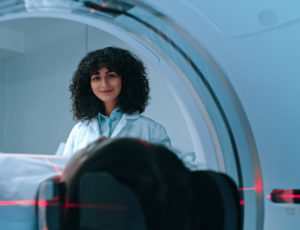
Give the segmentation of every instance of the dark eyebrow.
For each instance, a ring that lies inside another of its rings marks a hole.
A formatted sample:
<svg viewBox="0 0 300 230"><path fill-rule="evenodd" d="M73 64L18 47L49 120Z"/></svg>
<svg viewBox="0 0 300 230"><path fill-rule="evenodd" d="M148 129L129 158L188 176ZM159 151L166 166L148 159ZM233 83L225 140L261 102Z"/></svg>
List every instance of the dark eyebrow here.
<svg viewBox="0 0 300 230"><path fill-rule="evenodd" d="M91 76L95 75L99 75L99 72L96 71L90 74Z"/></svg>
<svg viewBox="0 0 300 230"><path fill-rule="evenodd" d="M96 75L100 75L98 71L94 71L96 72L91 73L91 76ZM107 74L111 72L112 74L112 72L115 73L115 71L111 71L109 70L104 74Z"/></svg>

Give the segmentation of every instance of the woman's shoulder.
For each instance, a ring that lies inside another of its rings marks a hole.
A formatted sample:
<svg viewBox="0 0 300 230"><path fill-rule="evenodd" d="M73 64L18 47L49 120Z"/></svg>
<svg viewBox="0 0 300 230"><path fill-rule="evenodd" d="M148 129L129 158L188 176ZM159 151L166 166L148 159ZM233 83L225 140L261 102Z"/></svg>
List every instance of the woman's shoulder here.
<svg viewBox="0 0 300 230"><path fill-rule="evenodd" d="M141 122L146 125L147 125L151 128L158 129L164 129L164 127L159 123L148 117L142 115L141 114L139 119L140 121Z"/></svg>
<svg viewBox="0 0 300 230"><path fill-rule="evenodd" d="M72 130L72 132L75 132L82 129L86 129L95 122L99 122L97 120L97 118L94 118L91 120L80 121L76 124L75 125Z"/></svg>
<svg viewBox="0 0 300 230"><path fill-rule="evenodd" d="M157 123L155 124L159 124L159 123L150 118L140 114L140 118L139 119L144 122L151 124L153 123L153 124Z"/></svg>

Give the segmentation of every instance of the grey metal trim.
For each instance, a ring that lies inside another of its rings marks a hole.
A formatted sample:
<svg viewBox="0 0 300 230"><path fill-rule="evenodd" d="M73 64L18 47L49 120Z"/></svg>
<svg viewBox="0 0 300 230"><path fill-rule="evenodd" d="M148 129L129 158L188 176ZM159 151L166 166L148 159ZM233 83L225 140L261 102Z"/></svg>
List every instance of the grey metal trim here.
<svg viewBox="0 0 300 230"><path fill-rule="evenodd" d="M264 208L263 189L263 185L262 174L258 154L257 149L252 131L248 120L242 105L226 74L217 64L207 51L185 30L171 19L165 15L159 12L150 6L145 3L139 1L133 0L121 0L142 8L142 9L151 13L158 17L169 25L177 31L193 45L196 49L204 58L209 64L212 68L218 78L223 85L231 100L234 106L243 128L249 149L250 154L254 173L255 184L256 192L256 230L263 230L264 220Z"/></svg>
<svg viewBox="0 0 300 230"><path fill-rule="evenodd" d="M223 173L226 173L226 169L223 155L220 143L215 129L211 119L202 100L201 99L191 83L186 76L170 58L163 52L156 47L154 47L154 45L150 46L147 44L152 49L162 58L163 58L170 67L175 71L191 94L195 101L198 106L198 107L201 112L206 123L213 142L216 153L216 156L218 161L219 171Z"/></svg>

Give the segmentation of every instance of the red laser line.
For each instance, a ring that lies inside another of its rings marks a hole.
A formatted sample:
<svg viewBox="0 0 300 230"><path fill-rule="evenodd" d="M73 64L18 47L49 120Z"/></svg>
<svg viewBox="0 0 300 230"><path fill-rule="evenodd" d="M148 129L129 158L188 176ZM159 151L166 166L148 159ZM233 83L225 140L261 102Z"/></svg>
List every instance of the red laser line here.
<svg viewBox="0 0 300 230"><path fill-rule="evenodd" d="M38 205L42 207L51 206L59 206L60 204L56 202L47 201L41 200L42 201L38 201Z"/></svg>
<svg viewBox="0 0 300 230"><path fill-rule="evenodd" d="M50 165L54 167L56 171L60 174L62 174L58 167L54 164L53 164L49 161L47 157L44 157L45 161Z"/></svg>
<svg viewBox="0 0 300 230"><path fill-rule="evenodd" d="M43 155L34 155L18 154L10 154L4 153L0 155L1 156L13 156L18 157L33 158L45 158L43 157L52 158L70 158L70 156L59 156L45 155L47 156Z"/></svg>
<svg viewBox="0 0 300 230"><path fill-rule="evenodd" d="M37 202L34 200L30 201L0 201L0 206L4 206L21 205L35 205ZM56 202L47 201L43 200L39 201L38 200L38 205L41 206L57 206L60 204Z"/></svg>
<svg viewBox="0 0 300 230"><path fill-rule="evenodd" d="M87 204L71 203L67 203L64 205L68 208L79 208L98 209L109 210L118 211L122 211L127 210L127 207L123 205L119 205L99 204ZM41 200L37 202L34 200L31 201L0 201L0 206L4 206L21 205L34 205L39 204L37 205L41 207L52 206L58 206L61 204L57 202Z"/></svg>
<svg viewBox="0 0 300 230"><path fill-rule="evenodd" d="M4 206L19 205L35 205L36 203L36 201L0 201L0 206Z"/></svg>
<svg viewBox="0 0 300 230"><path fill-rule="evenodd" d="M277 195L277 197L282 198L300 198L300 195L289 195L279 194L281 195Z"/></svg>
<svg viewBox="0 0 300 230"><path fill-rule="evenodd" d="M283 189L279 190L275 190L271 192L273 193L276 193L284 190L281 190Z"/></svg>
<svg viewBox="0 0 300 230"><path fill-rule="evenodd" d="M107 2L102 5L96 8L99 10L100 10L104 8L112 2L110 1Z"/></svg>
<svg viewBox="0 0 300 230"><path fill-rule="evenodd" d="M241 188L237 190L240 190L242 191L247 190L255 190L255 187L251 187L253 188Z"/></svg>

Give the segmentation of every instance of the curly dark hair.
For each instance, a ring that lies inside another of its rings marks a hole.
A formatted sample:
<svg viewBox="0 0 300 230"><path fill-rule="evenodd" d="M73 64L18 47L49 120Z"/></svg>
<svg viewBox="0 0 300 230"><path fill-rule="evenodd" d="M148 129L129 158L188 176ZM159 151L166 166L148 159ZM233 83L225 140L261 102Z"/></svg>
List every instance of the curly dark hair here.
<svg viewBox="0 0 300 230"><path fill-rule="evenodd" d="M89 53L82 59L73 75L69 89L71 91L72 109L75 121L81 121L90 120L96 117L100 111L103 115L105 111L104 103L99 98L95 96L91 88L91 76L98 70L105 67L110 71L115 72L122 78L122 88L118 97L117 106L119 111L130 114L136 111L143 112L148 104L150 98L149 93L150 89L147 75L146 68L141 60L137 56L130 52L130 51L115 47L105 47L107 48L97 50Z"/></svg>

